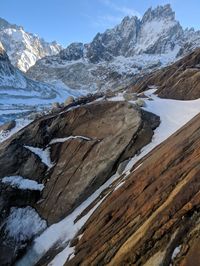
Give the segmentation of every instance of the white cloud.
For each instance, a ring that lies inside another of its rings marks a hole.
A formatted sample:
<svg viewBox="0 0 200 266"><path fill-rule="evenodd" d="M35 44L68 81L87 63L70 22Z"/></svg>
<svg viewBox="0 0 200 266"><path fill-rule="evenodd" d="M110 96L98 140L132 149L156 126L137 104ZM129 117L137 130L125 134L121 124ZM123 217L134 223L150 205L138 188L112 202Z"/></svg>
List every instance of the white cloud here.
<svg viewBox="0 0 200 266"><path fill-rule="evenodd" d="M103 15L100 15L96 17L95 21L91 22L94 27L103 27L101 26L108 28L115 26L115 25L120 23L125 16L136 16L140 18L141 16L141 14L137 11L125 5L118 5L111 0L99 0L99 2L107 7L108 13L109 11L111 12Z"/></svg>
<svg viewBox="0 0 200 266"><path fill-rule="evenodd" d="M124 16L128 15L129 16L136 16L140 18L141 16L141 14L136 10L132 8L128 7L124 5L118 5L113 2L114 1L108 0L100 0L100 2L107 6L111 9L118 12L119 13Z"/></svg>
<svg viewBox="0 0 200 266"><path fill-rule="evenodd" d="M93 23L94 26L98 26L99 28L99 26L110 27L115 25L121 22L122 18L121 16L105 15L101 15L103 16L98 16L94 22Z"/></svg>

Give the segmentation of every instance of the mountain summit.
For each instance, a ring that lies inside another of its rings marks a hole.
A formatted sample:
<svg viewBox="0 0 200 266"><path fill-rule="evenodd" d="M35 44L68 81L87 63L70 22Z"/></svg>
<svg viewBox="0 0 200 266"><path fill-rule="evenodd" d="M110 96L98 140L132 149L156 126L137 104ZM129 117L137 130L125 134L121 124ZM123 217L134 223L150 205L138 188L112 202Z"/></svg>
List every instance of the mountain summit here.
<svg viewBox="0 0 200 266"><path fill-rule="evenodd" d="M180 46L180 39L183 33L183 30L179 23L175 19L175 14L171 8L169 4L165 6L159 6L155 9L148 9L141 20L136 17L125 17L119 25L112 29L106 31L102 34L97 34L93 41L89 45L85 45L86 55L90 61L95 62L102 59L109 60L113 58L113 56L119 56L121 55L127 57L132 56L143 53L152 54L157 54L166 53L174 50L178 44Z"/></svg>
<svg viewBox="0 0 200 266"><path fill-rule="evenodd" d="M91 43L86 44L80 43L72 43L65 49L60 51L58 55L45 57L37 62L28 72L31 77L43 81L60 80L68 86L74 89L84 88L93 90L97 89L116 88L128 85L133 82L133 77L144 72L148 72L177 60L177 58L191 51L200 44L200 32L189 29L184 30L180 24L175 18L175 14L169 4L163 6L159 6L155 9L149 8L140 20L138 17L125 17L119 25L102 33L98 33L94 38Z"/></svg>

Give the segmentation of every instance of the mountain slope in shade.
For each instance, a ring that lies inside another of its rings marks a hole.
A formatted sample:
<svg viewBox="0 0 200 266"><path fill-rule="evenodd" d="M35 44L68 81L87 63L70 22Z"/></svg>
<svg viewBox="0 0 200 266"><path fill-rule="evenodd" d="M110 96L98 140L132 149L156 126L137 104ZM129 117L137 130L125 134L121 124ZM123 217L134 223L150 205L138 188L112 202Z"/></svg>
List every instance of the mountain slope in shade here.
<svg viewBox="0 0 200 266"><path fill-rule="evenodd" d="M159 6L155 9L148 9L141 20L136 17L125 17L119 25L102 33L97 34L91 43L86 44L80 43L73 43L59 53L58 55L46 57L38 61L34 66L29 69L28 74L32 78L43 81L60 80L68 86L75 89L81 88L85 88L93 90L110 88L115 89L127 86L134 83L140 76L162 67L178 59L179 57L192 50L200 44L200 32L192 29L188 30L184 30L175 18L175 14L169 5Z"/></svg>
<svg viewBox="0 0 200 266"><path fill-rule="evenodd" d="M25 72L32 66L36 63L35 62L45 56L50 56L56 54L61 50L61 46L54 42L50 43L46 42L42 39L37 36L27 32L22 27L15 25L11 24L4 19L0 18L0 39L13 65L17 67L21 70Z"/></svg>

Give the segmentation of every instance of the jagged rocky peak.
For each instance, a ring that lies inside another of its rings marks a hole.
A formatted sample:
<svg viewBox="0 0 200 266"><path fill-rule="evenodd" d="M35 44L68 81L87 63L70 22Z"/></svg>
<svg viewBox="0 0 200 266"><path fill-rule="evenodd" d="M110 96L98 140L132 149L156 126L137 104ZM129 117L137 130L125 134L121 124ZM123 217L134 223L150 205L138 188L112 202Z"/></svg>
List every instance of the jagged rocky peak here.
<svg viewBox="0 0 200 266"><path fill-rule="evenodd" d="M78 56L85 56L90 62L95 63L103 60L108 61L112 60L115 56L123 56L127 57L142 53L155 54L165 53L174 49L174 48L179 42L177 41L183 32L182 28L179 23L175 19L175 14L172 10L171 6L169 4L164 6L159 6L154 9L151 8L147 10L142 19L135 16L133 17L126 16L121 23L112 29L107 30L103 33L99 33L96 35L91 43L85 45L85 53L82 52L83 47L81 43L81 52ZM70 56L65 57L70 61L70 57L75 58L70 54ZM72 51L70 46L66 49Z"/></svg>
<svg viewBox="0 0 200 266"><path fill-rule="evenodd" d="M173 49L178 42L177 40L181 35L183 31L181 26L175 19L175 14L172 10L170 4L163 6L159 6L153 10L152 8L148 9L141 20L136 17L125 17L119 25L112 29L106 31L102 34L98 33L93 40L87 47L87 55L90 61L109 60L113 58L113 56L132 56L143 53L156 54L165 53Z"/></svg>
<svg viewBox="0 0 200 266"><path fill-rule="evenodd" d="M131 38L136 40L137 35L137 31L139 27L140 23L140 20L135 16L132 17L126 16L118 26L117 25L115 29L113 29L117 32L115 33L119 33L121 37L125 38L125 42L127 39L127 41L131 39Z"/></svg>
<svg viewBox="0 0 200 266"><path fill-rule="evenodd" d="M61 50L59 54L61 59L70 61L75 60L77 60L83 57L84 44L82 43L74 43L70 44L66 49Z"/></svg>
<svg viewBox="0 0 200 266"><path fill-rule="evenodd" d="M48 56L43 60L38 60L36 64L26 73L32 78L44 81L51 81L60 80L69 87L75 89L83 88L93 90L111 88L115 89L124 86L128 86L134 83L133 79L138 79L137 75L143 74L169 64L177 60L179 56L183 56L189 52L193 51L196 47L200 46L200 31L188 30L183 30L180 24L175 18L175 14L172 10L170 4L163 6L159 6L154 9L151 8L147 10L142 18L135 17L125 17L120 24L111 29L109 29L102 33L98 33L91 42L86 44L76 43L72 44L55 56Z"/></svg>
<svg viewBox="0 0 200 266"><path fill-rule="evenodd" d="M126 16L119 25L118 25L112 29L107 30L103 33L98 33L90 44L86 45L87 50L86 54L88 58L91 62L97 62L101 60L104 60L109 61L114 58L113 57L121 55L127 55L130 48L130 46L134 46L137 40L137 37L138 31L140 27L140 21L136 16L132 17Z"/></svg>
<svg viewBox="0 0 200 266"><path fill-rule="evenodd" d="M134 50L135 53L159 54L165 54L178 49L181 44L181 39L183 34L183 30L181 26L178 21L176 21L175 17L175 13L172 11L171 6L168 4L164 6L159 6L155 9L149 8L144 15L141 21L141 25L138 37L136 46Z"/></svg>
<svg viewBox="0 0 200 266"><path fill-rule="evenodd" d="M149 22L155 19L168 19L175 20L175 13L172 9L170 4L167 4L163 6L158 6L158 7L154 9L150 8L146 11L142 19L142 23Z"/></svg>
<svg viewBox="0 0 200 266"><path fill-rule="evenodd" d="M0 30L9 28L13 27L11 28L19 29L23 27L18 26L15 24L10 24L9 22L2 18L0 18Z"/></svg>

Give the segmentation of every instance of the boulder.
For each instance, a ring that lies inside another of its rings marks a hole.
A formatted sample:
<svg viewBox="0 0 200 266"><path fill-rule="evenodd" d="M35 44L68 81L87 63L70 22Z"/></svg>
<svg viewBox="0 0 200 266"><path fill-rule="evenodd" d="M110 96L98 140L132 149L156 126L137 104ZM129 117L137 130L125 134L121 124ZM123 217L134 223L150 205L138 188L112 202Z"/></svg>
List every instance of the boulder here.
<svg viewBox="0 0 200 266"><path fill-rule="evenodd" d="M138 99L135 103L137 106L141 107L145 107L146 104L144 100L140 99Z"/></svg>
<svg viewBox="0 0 200 266"><path fill-rule="evenodd" d="M128 160L126 160L120 163L118 168L117 171L118 174L121 175L125 169L128 164L130 160L129 158Z"/></svg>
<svg viewBox="0 0 200 266"><path fill-rule="evenodd" d="M115 97L116 93L110 89L105 92L105 97L108 98Z"/></svg>
<svg viewBox="0 0 200 266"><path fill-rule="evenodd" d="M59 109L60 108L60 104L58 102L54 102L53 104L52 102L52 108L55 109Z"/></svg>
<svg viewBox="0 0 200 266"><path fill-rule="evenodd" d="M16 125L16 121L14 120L11 121L0 126L0 132L3 131L9 131L13 129Z"/></svg>
<svg viewBox="0 0 200 266"><path fill-rule="evenodd" d="M64 105L65 106L67 106L73 103L75 100L73 96L70 96L65 100Z"/></svg>
<svg viewBox="0 0 200 266"><path fill-rule="evenodd" d="M137 94L135 93L130 93L126 92L123 94L123 98L127 101L136 101L137 99Z"/></svg>

